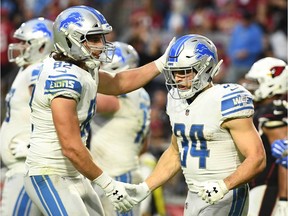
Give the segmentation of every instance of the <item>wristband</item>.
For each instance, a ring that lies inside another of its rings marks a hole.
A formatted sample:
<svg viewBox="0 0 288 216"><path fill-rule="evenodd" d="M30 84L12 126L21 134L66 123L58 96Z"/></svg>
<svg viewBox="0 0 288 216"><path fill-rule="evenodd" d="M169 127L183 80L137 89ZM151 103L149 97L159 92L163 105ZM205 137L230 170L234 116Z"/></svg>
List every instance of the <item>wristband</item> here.
<svg viewBox="0 0 288 216"><path fill-rule="evenodd" d="M94 183L95 183L103 189L107 187L112 181L112 178L108 175L106 173L102 172L103 173L91 182Z"/></svg>

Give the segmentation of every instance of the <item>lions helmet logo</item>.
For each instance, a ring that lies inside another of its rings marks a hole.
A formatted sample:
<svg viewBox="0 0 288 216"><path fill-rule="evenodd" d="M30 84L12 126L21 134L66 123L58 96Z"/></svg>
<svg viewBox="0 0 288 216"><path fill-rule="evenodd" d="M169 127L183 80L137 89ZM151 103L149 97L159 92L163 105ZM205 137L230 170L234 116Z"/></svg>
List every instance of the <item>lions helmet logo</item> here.
<svg viewBox="0 0 288 216"><path fill-rule="evenodd" d="M52 36L52 34L44 23L37 23L33 28L33 33L40 31L44 33L44 35L47 35L50 39Z"/></svg>
<svg viewBox="0 0 288 216"><path fill-rule="evenodd" d="M212 56L215 61L216 61L215 53L214 53L204 44L201 43L197 44L197 45L195 49L195 53L198 60L200 58L204 55L209 56Z"/></svg>
<svg viewBox="0 0 288 216"><path fill-rule="evenodd" d="M84 20L82 16L79 12L74 12L70 14L67 18L62 21L61 22L59 28L59 32L61 28L63 28L67 29L70 24L72 23L80 27L82 26L81 22L85 21Z"/></svg>

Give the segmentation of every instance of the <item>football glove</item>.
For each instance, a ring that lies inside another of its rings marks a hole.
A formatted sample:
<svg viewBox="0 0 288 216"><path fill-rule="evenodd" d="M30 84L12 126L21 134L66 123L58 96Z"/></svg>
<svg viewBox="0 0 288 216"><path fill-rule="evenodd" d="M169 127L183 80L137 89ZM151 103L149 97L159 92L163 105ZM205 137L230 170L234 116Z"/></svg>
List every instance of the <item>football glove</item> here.
<svg viewBox="0 0 288 216"><path fill-rule="evenodd" d="M271 148L272 154L276 159L277 157L276 163L281 165L285 167L286 168L288 168L287 162L288 160L288 147L287 140L281 139L283 140L276 140L272 143Z"/></svg>
<svg viewBox="0 0 288 216"><path fill-rule="evenodd" d="M287 156L288 151L287 153L288 148L287 140L281 139L279 140L275 140L272 144L271 146L272 154L275 158L280 158L284 156ZM286 155L283 154L285 154L286 152Z"/></svg>
<svg viewBox="0 0 288 216"><path fill-rule="evenodd" d="M99 186L104 190L105 194L109 199L112 203L114 207L114 209L120 212L126 212L130 210L133 206L133 202L130 197L125 190L124 183L117 181L114 180L104 172L101 175L91 182L96 184Z"/></svg>
<svg viewBox="0 0 288 216"><path fill-rule="evenodd" d="M219 180L219 181L205 183L204 187L198 192L198 197L199 195L202 199L203 200L208 203L213 204L217 202L223 198L225 194L227 194L229 190L228 190L226 185L223 180Z"/></svg>
<svg viewBox="0 0 288 216"><path fill-rule="evenodd" d="M169 51L170 51L170 49L174 43L176 39L176 37L173 37L173 38L170 42L167 48L166 49L164 54L156 60L153 62L157 65L156 66L160 73L162 73L164 69L164 67L166 63Z"/></svg>
<svg viewBox="0 0 288 216"><path fill-rule="evenodd" d="M275 216L287 216L288 214L288 201L286 201L278 200L276 203L275 208L274 206L274 211L272 215Z"/></svg>
<svg viewBox="0 0 288 216"><path fill-rule="evenodd" d="M151 191L145 181L141 183L136 185L137 184L125 184L125 188L127 192L131 198L132 201L133 199L133 204L136 205L142 201L151 194Z"/></svg>
<svg viewBox="0 0 288 216"><path fill-rule="evenodd" d="M28 152L29 144L25 143L26 142L18 143L14 142L12 143L11 143L9 147L10 147L10 150L13 156L17 159L21 158L25 158L27 156Z"/></svg>

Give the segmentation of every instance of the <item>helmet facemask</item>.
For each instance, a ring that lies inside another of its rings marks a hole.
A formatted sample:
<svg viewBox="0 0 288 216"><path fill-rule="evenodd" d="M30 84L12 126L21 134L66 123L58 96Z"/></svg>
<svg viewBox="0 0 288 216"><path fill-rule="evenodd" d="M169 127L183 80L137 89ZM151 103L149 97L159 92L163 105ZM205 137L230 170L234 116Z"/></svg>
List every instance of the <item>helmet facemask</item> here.
<svg viewBox="0 0 288 216"><path fill-rule="evenodd" d="M42 38L44 39L36 39L38 40L33 39L22 43L15 43L9 44L8 51L8 58L10 62L14 62L20 67L25 66L23 65L28 65L39 62L46 56L46 53L42 56L43 49L45 48L46 39Z"/></svg>

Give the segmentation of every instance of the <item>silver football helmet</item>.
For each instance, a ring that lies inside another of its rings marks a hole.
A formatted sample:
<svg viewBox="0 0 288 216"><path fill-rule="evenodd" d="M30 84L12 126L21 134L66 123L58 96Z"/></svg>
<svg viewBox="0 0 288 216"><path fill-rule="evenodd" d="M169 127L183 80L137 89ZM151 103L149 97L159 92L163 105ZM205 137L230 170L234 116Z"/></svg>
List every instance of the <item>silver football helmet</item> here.
<svg viewBox="0 0 288 216"><path fill-rule="evenodd" d="M101 13L95 9L91 7L85 6L75 6L67 9L61 12L57 17L55 21L53 26L55 47L57 51L70 58L77 61L81 60L88 61L98 61L111 62L113 57L114 47L111 42L107 42L104 35L110 33L112 30L112 28ZM94 38L98 40L102 40L103 46L96 46L88 41ZM94 52L99 53L104 53L104 55L93 55ZM82 43L87 42L86 46Z"/></svg>
<svg viewBox="0 0 288 216"><path fill-rule="evenodd" d="M18 43L13 43L9 44L8 51L8 58L10 62L14 62L20 67L38 62L44 59L48 55L49 55L53 48L53 22L47 19L41 18L36 18L23 23L14 33L13 37L21 41Z"/></svg>
<svg viewBox="0 0 288 216"><path fill-rule="evenodd" d="M102 69L111 73L117 73L125 70L128 69L136 68L138 66L139 62L139 57L137 51L131 45L121 42L115 41L117 42L112 42L115 47L115 51L112 62L110 63L102 63L101 68Z"/></svg>
<svg viewBox="0 0 288 216"><path fill-rule="evenodd" d="M212 41L205 37L200 35L194 34L190 34L181 37L176 40L169 50L167 60L164 69L164 74L167 88L172 97L176 99L187 99L193 97L197 93L201 91L211 82L213 77L218 73L222 60L218 62L217 50L215 46ZM181 71L186 76L193 71L196 75L190 80L180 83L175 81L174 72L178 71L177 72ZM190 87L185 89L181 88L181 85L186 85L188 81Z"/></svg>
<svg viewBox="0 0 288 216"><path fill-rule="evenodd" d="M255 101L260 101L264 99L269 98L275 95L279 95L287 93L288 89L288 65L282 60L272 57L266 57L259 60L254 63L249 71L245 76L245 78L251 81L254 81L254 84L249 84L243 83L244 87L245 87L252 92Z"/></svg>

